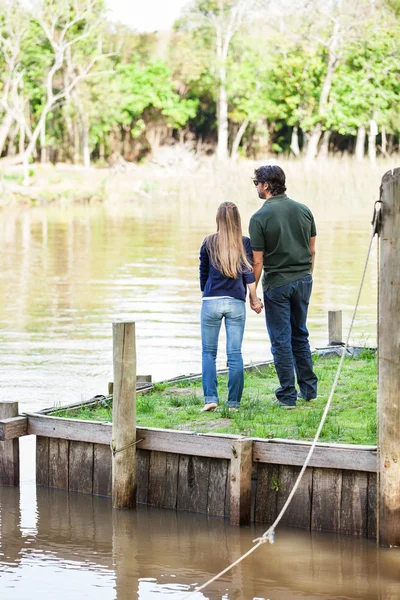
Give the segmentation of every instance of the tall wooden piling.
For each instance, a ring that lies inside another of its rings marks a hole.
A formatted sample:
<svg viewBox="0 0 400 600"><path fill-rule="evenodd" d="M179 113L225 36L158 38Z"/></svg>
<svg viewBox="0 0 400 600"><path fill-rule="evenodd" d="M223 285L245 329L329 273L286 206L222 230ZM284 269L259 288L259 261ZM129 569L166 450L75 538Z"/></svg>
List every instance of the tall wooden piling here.
<svg viewBox="0 0 400 600"><path fill-rule="evenodd" d="M233 442L232 447L231 469L230 472L231 477L230 492L230 522L234 525L249 525L251 518L251 487L252 465L252 440L243 439Z"/></svg>
<svg viewBox="0 0 400 600"><path fill-rule="evenodd" d="M338 345L342 344L342 340L343 336L342 331L342 310L333 310L328 312L328 337L329 345Z"/></svg>
<svg viewBox="0 0 400 600"><path fill-rule="evenodd" d="M133 508L136 504L136 360L135 323L113 323L113 361L114 375L113 398L113 416L112 441L111 445L113 454L112 463L112 502L114 508Z"/></svg>
<svg viewBox="0 0 400 600"><path fill-rule="evenodd" d="M19 486L19 442L18 438L0 441L0 485ZM18 415L18 402L2 401L0 404L0 419L9 419Z"/></svg>
<svg viewBox="0 0 400 600"><path fill-rule="evenodd" d="M378 394L379 430L378 440L379 456L378 470L379 474L379 527L379 543L384 546L400 546L400 235L400 169L396 169L392 172L387 172L382 179L382 224L380 232L379 295L378 310Z"/></svg>

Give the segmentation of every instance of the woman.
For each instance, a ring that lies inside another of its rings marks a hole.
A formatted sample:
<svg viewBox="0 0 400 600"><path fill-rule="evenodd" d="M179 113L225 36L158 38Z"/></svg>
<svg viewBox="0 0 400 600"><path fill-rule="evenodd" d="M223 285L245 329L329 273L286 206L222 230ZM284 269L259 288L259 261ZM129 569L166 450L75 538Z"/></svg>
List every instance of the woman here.
<svg viewBox="0 0 400 600"><path fill-rule="evenodd" d="M243 362L241 350L246 314L245 304L246 294L246 285L249 290L250 299L257 313L261 312L263 305L257 297L255 279L251 266L252 252L249 238L242 236L241 220L237 206L231 202L224 202L219 206L216 218L218 232L205 238L200 251L200 287L203 294L201 314L202 354L202 380L205 405L203 411L214 410L218 404L216 361L219 334L222 321L225 318L226 338L226 348L229 370L227 407L239 408L244 384Z"/></svg>

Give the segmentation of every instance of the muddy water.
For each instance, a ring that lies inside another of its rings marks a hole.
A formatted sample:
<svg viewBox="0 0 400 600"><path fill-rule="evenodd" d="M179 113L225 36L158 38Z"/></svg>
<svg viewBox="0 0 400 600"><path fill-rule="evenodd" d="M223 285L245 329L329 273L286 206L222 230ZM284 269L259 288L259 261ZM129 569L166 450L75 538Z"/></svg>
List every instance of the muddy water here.
<svg viewBox="0 0 400 600"><path fill-rule="evenodd" d="M27 480L20 489L0 488L0 597L5 600L40 600L44 598L106 600L148 600L158 598L184 598L188 592L207 580L251 547L253 538L263 532L262 526L241 529L232 527L226 520L189 513L182 513L141 506L136 512L113 511L109 500L37 487ZM349 537L315 533L281 528L274 545L265 545L203 593L196 593L190 597L231 600L292 600L296 599L398 600L400 591L400 550L377 550L373 542Z"/></svg>

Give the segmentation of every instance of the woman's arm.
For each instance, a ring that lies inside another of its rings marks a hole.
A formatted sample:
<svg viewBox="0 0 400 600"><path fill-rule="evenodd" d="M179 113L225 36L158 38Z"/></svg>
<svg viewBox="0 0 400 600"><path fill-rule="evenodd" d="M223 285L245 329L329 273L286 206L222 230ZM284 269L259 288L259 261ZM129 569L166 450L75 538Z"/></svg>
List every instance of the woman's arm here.
<svg viewBox="0 0 400 600"><path fill-rule="evenodd" d="M262 310L263 308L263 304L261 301L257 296L257 290L256 292L257 287L255 282L248 284L249 295L250 305L251 309L255 311L258 315Z"/></svg>
<svg viewBox="0 0 400 600"><path fill-rule="evenodd" d="M199 268L200 288L203 293L208 278L209 272L209 257L206 246L204 241L201 247L199 259L200 261Z"/></svg>

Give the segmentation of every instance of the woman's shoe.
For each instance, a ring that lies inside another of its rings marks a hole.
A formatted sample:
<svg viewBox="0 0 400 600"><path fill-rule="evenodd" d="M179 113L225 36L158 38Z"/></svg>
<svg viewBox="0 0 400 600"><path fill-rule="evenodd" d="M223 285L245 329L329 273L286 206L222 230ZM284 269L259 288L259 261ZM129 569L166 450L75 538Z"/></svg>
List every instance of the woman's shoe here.
<svg viewBox="0 0 400 600"><path fill-rule="evenodd" d="M214 403L209 403L205 404L203 408L202 407L202 412L211 411L216 409L218 405L217 404L217 403L212 402Z"/></svg>

